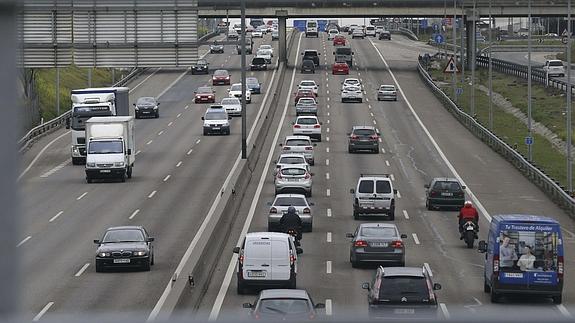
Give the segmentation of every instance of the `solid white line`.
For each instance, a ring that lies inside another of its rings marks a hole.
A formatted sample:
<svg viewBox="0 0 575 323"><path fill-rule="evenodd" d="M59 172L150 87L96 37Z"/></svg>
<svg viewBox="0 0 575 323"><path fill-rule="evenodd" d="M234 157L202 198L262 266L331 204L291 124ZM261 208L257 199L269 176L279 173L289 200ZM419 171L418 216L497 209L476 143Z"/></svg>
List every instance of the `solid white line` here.
<svg viewBox="0 0 575 323"><path fill-rule="evenodd" d="M172 175L167 175L163 180L163 182L166 182L171 176Z"/></svg>
<svg viewBox="0 0 575 323"><path fill-rule="evenodd" d="M331 316L333 314L332 305L332 300L330 299L326 299L325 304L326 308L325 311L327 316Z"/></svg>
<svg viewBox="0 0 575 323"><path fill-rule="evenodd" d="M242 242L249 229L249 227L255 214L256 209L268 172L273 156L274 150L279 138L281 127L278 127L274 136L272 147L269 152L264 169L261 175L260 180L256 189L255 197L251 205L245 222L237 242L236 245L239 246ZM223 281L211 311L209 318L212 321L217 319L223 303L225 296L230 284L237 261L237 256L232 255ZM279 125L284 123L290 101L290 97L288 96L285 103L281 119ZM294 69L292 75L288 93L292 93L295 77L296 69ZM154 310L158 309L156 313L152 312L149 316L148 321L152 320L156 317L159 310L159 301ZM247 141L249 142L252 133L255 129L259 116L257 116ZM301 43L302 34L300 34L297 50L296 52L299 52ZM262 103L262 107L270 91L269 90L273 82L270 82L270 86ZM241 154L239 154L236 163L238 164L241 158ZM199 235L196 235L193 242L197 239L199 239ZM207 225L206 220L201 226ZM171 286L169 282L167 289ZM230 177L236 165L229 176ZM215 205L212 206L215 210ZM296 66L297 64L297 57L296 59Z"/></svg>
<svg viewBox="0 0 575 323"><path fill-rule="evenodd" d="M59 211L58 213L49 220L49 222L52 222L56 220L59 216L63 214L63 211Z"/></svg>
<svg viewBox="0 0 575 323"><path fill-rule="evenodd" d="M81 276L84 271L89 267L90 263L85 263L87 264L84 264L81 268L75 275L75 277L77 277Z"/></svg>
<svg viewBox="0 0 575 323"><path fill-rule="evenodd" d="M328 158L327 160L326 158L326 166L329 166L329 162L330 163Z"/></svg>
<svg viewBox="0 0 575 323"><path fill-rule="evenodd" d="M134 218L140 211L140 209L136 209L129 217L130 220Z"/></svg>
<svg viewBox="0 0 575 323"><path fill-rule="evenodd" d="M49 302L33 319L34 322L39 321L42 317L54 304L54 302Z"/></svg>
<svg viewBox="0 0 575 323"><path fill-rule="evenodd" d="M18 244L16 247L20 247L21 246L29 240L31 239L31 236L28 236L25 238L19 243Z"/></svg>
<svg viewBox="0 0 575 323"><path fill-rule="evenodd" d="M328 196L328 198L331 194L331 193L330 189L327 189L326 192L326 196Z"/></svg>
<svg viewBox="0 0 575 323"><path fill-rule="evenodd" d="M428 263L424 263L424 266L427 271L428 272L430 277L433 277L433 273L431 269L429 264Z"/></svg>
<svg viewBox="0 0 575 323"><path fill-rule="evenodd" d="M155 97L159 98L161 97L168 91L177 83L188 73L189 69L190 68L188 68L177 78L157 96Z"/></svg>
<svg viewBox="0 0 575 323"><path fill-rule="evenodd" d="M182 161L179 161L176 165L176 167L180 167L182 165Z"/></svg>
<svg viewBox="0 0 575 323"><path fill-rule="evenodd" d="M420 242L416 233L412 233L412 236L414 241L418 246L420 243Z"/></svg>
<svg viewBox="0 0 575 323"><path fill-rule="evenodd" d="M403 212L405 219L409 219L409 216L407 211L405 210L403 210Z"/></svg>
<svg viewBox="0 0 575 323"><path fill-rule="evenodd" d="M150 145L153 141L154 140L149 140L146 144L146 145Z"/></svg>
<svg viewBox="0 0 575 323"><path fill-rule="evenodd" d="M326 272L327 274L331 274L332 272L332 261L326 261Z"/></svg>
<svg viewBox="0 0 575 323"><path fill-rule="evenodd" d="M326 174L326 180L329 180L330 179L330 175L328 171Z"/></svg>
<svg viewBox="0 0 575 323"><path fill-rule="evenodd" d="M88 194L88 192L84 192L84 193L75 199L80 200Z"/></svg>
<svg viewBox="0 0 575 323"><path fill-rule="evenodd" d="M27 167L19 176L16 181L18 181L28 172L37 161L44 152L54 143L65 136L71 133L71 131L68 131L57 137L48 143L36 156Z"/></svg>
<svg viewBox="0 0 575 323"><path fill-rule="evenodd" d="M401 194L399 190L397 192L397 197L400 198L401 198Z"/></svg>
<svg viewBox="0 0 575 323"><path fill-rule="evenodd" d="M190 149L187 153L187 155L190 155L193 151L193 149Z"/></svg>
<svg viewBox="0 0 575 323"><path fill-rule="evenodd" d="M450 318L450 316L449 311L448 311L445 303L441 303L439 304L442 312L446 320L449 320Z"/></svg>
<svg viewBox="0 0 575 323"><path fill-rule="evenodd" d="M158 135L159 136L163 134L165 132L163 130L159 132Z"/></svg>
<svg viewBox="0 0 575 323"><path fill-rule="evenodd" d="M173 125L173 122L169 122L168 124L168 128L169 127Z"/></svg>
<svg viewBox="0 0 575 323"><path fill-rule="evenodd" d="M326 241L329 243L333 242L332 241L332 234L331 232L327 232Z"/></svg>
<svg viewBox="0 0 575 323"><path fill-rule="evenodd" d="M389 168L390 164L389 161L387 159L385 162L387 167L388 166Z"/></svg>
<svg viewBox="0 0 575 323"><path fill-rule="evenodd" d="M394 74L391 70L387 62L379 50L370 38L369 40L372 45L376 50L380 58L383 62L390 74L406 103L422 129L426 134L429 139L447 166L462 185L466 186L466 191L471 197L473 201L477 206L485 218L491 223L492 218L485 208L479 200L471 190L469 186L465 184L463 180L456 170L447 158L427 128L423 123L416 112L408 99Z"/></svg>
<svg viewBox="0 0 575 323"><path fill-rule="evenodd" d="M328 208L327 211L327 217L332 217L332 212L331 208Z"/></svg>
<svg viewBox="0 0 575 323"><path fill-rule="evenodd" d="M151 192L148 196L148 198L151 198L158 192L155 190Z"/></svg>
<svg viewBox="0 0 575 323"><path fill-rule="evenodd" d="M558 304L560 305L557 305L558 310L560 311L563 316L567 318L571 318L573 317L572 315L566 308L563 304Z"/></svg>
<svg viewBox="0 0 575 323"><path fill-rule="evenodd" d="M159 68L154 71L154 72L149 75L143 80L135 86L129 90L129 93L133 92L136 89L144 83L151 77L158 72L161 68Z"/></svg>

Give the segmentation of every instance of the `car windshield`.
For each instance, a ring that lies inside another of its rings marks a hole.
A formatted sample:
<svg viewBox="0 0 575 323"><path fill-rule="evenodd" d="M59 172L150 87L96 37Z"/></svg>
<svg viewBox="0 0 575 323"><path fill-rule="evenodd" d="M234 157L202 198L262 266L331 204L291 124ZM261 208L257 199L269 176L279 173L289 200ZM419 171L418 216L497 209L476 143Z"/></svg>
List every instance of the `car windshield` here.
<svg viewBox="0 0 575 323"><path fill-rule="evenodd" d="M242 89L242 88L241 84L235 84L231 86L230 91L241 91Z"/></svg>
<svg viewBox="0 0 575 323"><path fill-rule="evenodd" d="M563 63L560 61L550 61L549 64L549 66L558 66L563 67Z"/></svg>
<svg viewBox="0 0 575 323"><path fill-rule="evenodd" d="M301 164L305 163L305 161L303 157L281 157L279 161L280 164Z"/></svg>
<svg viewBox="0 0 575 323"><path fill-rule="evenodd" d="M351 48L345 47L341 48L340 46L338 49L337 47L335 51L336 55L351 55Z"/></svg>
<svg viewBox="0 0 575 323"><path fill-rule="evenodd" d="M383 193L388 194L386 193L391 193L391 184L389 180L380 180L376 181L376 192L379 193Z"/></svg>
<svg viewBox="0 0 575 323"><path fill-rule="evenodd" d="M207 112L204 118L206 120L227 120L228 118L227 114L223 112L209 112L208 114Z"/></svg>
<svg viewBox="0 0 575 323"><path fill-rule="evenodd" d="M258 308L258 312L268 314L274 314L282 316L289 314L302 314L311 312L311 307L308 301L304 299L277 298L279 299L264 299L260 301Z"/></svg>
<svg viewBox="0 0 575 323"><path fill-rule="evenodd" d="M251 84L255 85L259 85L259 82L257 78L246 78L246 84L253 85Z"/></svg>
<svg viewBox="0 0 575 323"><path fill-rule="evenodd" d="M282 175L293 175L291 176L304 175L306 172L306 170L302 168L285 168L281 170Z"/></svg>
<svg viewBox="0 0 575 323"><path fill-rule="evenodd" d="M207 61L203 60L199 60L195 63L198 65L207 65Z"/></svg>
<svg viewBox="0 0 575 323"><path fill-rule="evenodd" d="M456 191L460 191L461 189L461 187L459 183L458 182L450 181L438 181L434 184L433 189L435 190L439 190Z"/></svg>
<svg viewBox="0 0 575 323"><path fill-rule="evenodd" d="M217 70L214 72L214 76L228 76L228 72L225 70Z"/></svg>
<svg viewBox="0 0 575 323"><path fill-rule="evenodd" d="M252 64L265 64L265 59L263 58L257 57L252 59ZM250 84L254 84L252 83L247 83Z"/></svg>
<svg viewBox="0 0 575 323"><path fill-rule="evenodd" d="M270 45L260 45L260 49L272 49L272 46Z"/></svg>
<svg viewBox="0 0 575 323"><path fill-rule="evenodd" d="M385 91L394 91L395 89L395 87L394 86L390 86L382 85L380 88L380 90Z"/></svg>
<svg viewBox="0 0 575 323"><path fill-rule="evenodd" d="M316 105L316 103L314 99L312 98L301 98L301 99L297 101L299 102L296 104L301 105Z"/></svg>
<svg viewBox="0 0 575 323"><path fill-rule="evenodd" d="M274 206L307 206L307 203L306 203L304 198L298 197L277 197L274 203Z"/></svg>
<svg viewBox="0 0 575 323"><path fill-rule="evenodd" d="M360 181L358 192L361 193L373 193L373 189L374 189L372 180L364 180Z"/></svg>
<svg viewBox="0 0 575 323"><path fill-rule="evenodd" d="M156 102L155 98L151 97L142 97L137 100L136 105L140 106L141 105L156 105Z"/></svg>
<svg viewBox="0 0 575 323"><path fill-rule="evenodd" d="M358 129L354 130L353 134L359 136L370 136L375 134L375 130L371 129Z"/></svg>
<svg viewBox="0 0 575 323"><path fill-rule="evenodd" d="M384 277L381 281L379 293L379 301L384 302L419 303L425 301L427 302L429 298L429 293L427 283L425 277L401 276L394 276L390 277Z"/></svg>
<svg viewBox="0 0 575 323"><path fill-rule="evenodd" d="M301 139L289 139L291 140L287 140L285 145L288 146L311 146L311 144L309 140Z"/></svg>
<svg viewBox="0 0 575 323"><path fill-rule="evenodd" d="M315 118L298 118L296 123L302 125L313 125L317 124L317 119Z"/></svg>
<svg viewBox="0 0 575 323"><path fill-rule="evenodd" d="M141 242L145 241L144 236L141 230L135 229L128 229L124 230L111 230L106 232L102 240L103 243L109 243L130 242Z"/></svg>
<svg viewBox="0 0 575 323"><path fill-rule="evenodd" d="M356 85L360 84L359 80L355 79L348 79L344 81L344 84L347 85Z"/></svg>
<svg viewBox="0 0 575 323"><path fill-rule="evenodd" d="M260 55L265 56L269 55L269 52L265 50L261 50L261 49L257 51L257 55Z"/></svg>
<svg viewBox="0 0 575 323"><path fill-rule="evenodd" d="M309 57L318 56L317 52L315 51L307 51L304 53L304 57L305 56Z"/></svg>
<svg viewBox="0 0 575 323"><path fill-rule="evenodd" d="M316 85L315 82L311 81L302 81L301 83L300 81L300 86L314 86Z"/></svg>
<svg viewBox="0 0 575 323"><path fill-rule="evenodd" d="M200 87L199 89L198 87L197 93L213 93L211 88L207 87Z"/></svg>
<svg viewBox="0 0 575 323"><path fill-rule="evenodd" d="M502 230L498 238L499 244L500 267L502 271L509 272L534 271L557 271L558 251L558 246L560 239L558 234L559 228L553 225L544 225L534 226L531 223L527 224L506 224L504 228L509 230ZM540 230L534 231L535 228Z"/></svg>
<svg viewBox="0 0 575 323"><path fill-rule="evenodd" d="M88 153L91 154L118 154L123 152L123 142L119 140L114 140L112 141L97 141L89 142Z"/></svg>
<svg viewBox="0 0 575 323"><path fill-rule="evenodd" d="M397 237L397 233L395 228L391 227L362 227L360 231L360 235L363 237L369 237L390 238Z"/></svg>
<svg viewBox="0 0 575 323"><path fill-rule="evenodd" d="M240 103L239 99L235 98L223 98L221 102L222 105L239 105Z"/></svg>

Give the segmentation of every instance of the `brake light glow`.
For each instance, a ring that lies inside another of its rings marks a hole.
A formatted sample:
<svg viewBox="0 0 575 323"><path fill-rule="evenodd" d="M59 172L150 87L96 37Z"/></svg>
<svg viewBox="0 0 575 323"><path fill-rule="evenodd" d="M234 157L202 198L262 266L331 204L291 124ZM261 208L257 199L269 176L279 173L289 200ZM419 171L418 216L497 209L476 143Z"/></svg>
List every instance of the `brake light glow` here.
<svg viewBox="0 0 575 323"><path fill-rule="evenodd" d="M437 196L438 194L438 192L436 191L431 191L430 194L431 197Z"/></svg>
<svg viewBox="0 0 575 323"><path fill-rule="evenodd" d="M303 209L303 213L305 214L309 214L310 213L310 209L306 207L306 208Z"/></svg>
<svg viewBox="0 0 575 323"><path fill-rule="evenodd" d="M322 126L318 124L317 124L313 126L315 127L313 128L319 128Z"/></svg>
<svg viewBox="0 0 575 323"><path fill-rule="evenodd" d="M564 274L564 258L563 256L559 256L558 259L558 266L557 271L559 280L560 279L562 279Z"/></svg>
<svg viewBox="0 0 575 323"><path fill-rule="evenodd" d="M306 172L305 176L304 177L305 179L309 179L311 177L309 173Z"/></svg>
<svg viewBox="0 0 575 323"><path fill-rule="evenodd" d="M302 127L298 124L296 124L295 123L294 128L300 128Z"/></svg>
<svg viewBox="0 0 575 323"><path fill-rule="evenodd" d="M282 179L281 172L278 172L276 177L278 177L276 178L281 180Z"/></svg>
<svg viewBox="0 0 575 323"><path fill-rule="evenodd" d="M277 209L275 207L271 207L270 209L270 213L277 213Z"/></svg>
<svg viewBox="0 0 575 323"><path fill-rule="evenodd" d="M362 240L359 240L354 243L355 248L356 247L366 247L368 246L367 242Z"/></svg>
<svg viewBox="0 0 575 323"><path fill-rule="evenodd" d="M313 147L312 146L309 146L305 147L305 150L313 150Z"/></svg>
<svg viewBox="0 0 575 323"><path fill-rule="evenodd" d="M359 137L356 135L351 135L350 139L351 138L353 140L357 140Z"/></svg>
<svg viewBox="0 0 575 323"><path fill-rule="evenodd" d="M371 139L376 140L379 138L377 135L374 135L370 136Z"/></svg>
<svg viewBox="0 0 575 323"><path fill-rule="evenodd" d="M391 244L392 247L395 248L403 248L403 244L402 241L396 240L398 241L393 241Z"/></svg>
<svg viewBox="0 0 575 323"><path fill-rule="evenodd" d="M293 265L294 265L295 261L296 260L294 255L292 254L290 254L290 264Z"/></svg>

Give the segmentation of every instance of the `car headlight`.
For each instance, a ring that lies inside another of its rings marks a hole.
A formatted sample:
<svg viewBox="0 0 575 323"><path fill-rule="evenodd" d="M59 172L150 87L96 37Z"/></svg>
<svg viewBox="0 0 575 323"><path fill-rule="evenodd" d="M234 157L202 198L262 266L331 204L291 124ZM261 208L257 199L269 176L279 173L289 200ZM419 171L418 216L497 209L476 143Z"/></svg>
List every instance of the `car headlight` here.
<svg viewBox="0 0 575 323"><path fill-rule="evenodd" d="M134 254L136 256L144 256L148 253L145 251L135 251Z"/></svg>
<svg viewBox="0 0 575 323"><path fill-rule="evenodd" d="M109 252L102 252L98 253L98 256L101 257L107 257L111 256L111 253Z"/></svg>
<svg viewBox="0 0 575 323"><path fill-rule="evenodd" d="M139 109L138 105L137 107L136 105L135 110L138 111Z"/></svg>
<svg viewBox="0 0 575 323"><path fill-rule="evenodd" d="M154 106L153 109L156 110L158 109L158 106Z"/></svg>
<svg viewBox="0 0 575 323"><path fill-rule="evenodd" d="M89 162L91 163L86 163L86 166L89 167L94 167L97 165L93 162Z"/></svg>
<svg viewBox="0 0 575 323"><path fill-rule="evenodd" d="M124 167L125 163L124 165L124 162L116 162L115 161L114 166L119 167Z"/></svg>
<svg viewBox="0 0 575 323"><path fill-rule="evenodd" d="M73 153L75 154L79 154L79 149L77 147L73 147Z"/></svg>

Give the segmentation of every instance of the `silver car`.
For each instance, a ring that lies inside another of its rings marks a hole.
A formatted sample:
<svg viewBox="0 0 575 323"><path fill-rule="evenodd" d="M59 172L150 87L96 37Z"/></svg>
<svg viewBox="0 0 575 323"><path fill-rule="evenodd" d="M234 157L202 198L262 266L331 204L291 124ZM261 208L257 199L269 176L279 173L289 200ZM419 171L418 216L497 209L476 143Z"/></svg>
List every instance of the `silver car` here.
<svg viewBox="0 0 575 323"><path fill-rule="evenodd" d="M312 232L312 216L311 207L314 203L309 203L304 195L300 194L277 194L273 203L270 204L268 219L268 231L281 231L280 220L284 213L287 213L288 208L291 206L295 207L296 211L300 217L303 223L303 231Z"/></svg>
<svg viewBox="0 0 575 323"><path fill-rule="evenodd" d="M314 166L314 148L317 144L312 143L309 136L286 136L284 143L280 143L280 147L282 147L284 152L301 153L304 155L309 165Z"/></svg>
<svg viewBox="0 0 575 323"><path fill-rule="evenodd" d="M299 83L298 88L298 90L312 90L316 97L318 94L318 87L317 83L313 80L303 80Z"/></svg>
<svg viewBox="0 0 575 323"><path fill-rule="evenodd" d="M350 261L353 267L355 268L362 263L387 264L396 264L401 266L405 266L405 247L402 240L408 237L404 234L400 234L395 224L391 223L362 223L357 228L354 233L347 233L346 236L351 239L350 252Z"/></svg>
<svg viewBox="0 0 575 323"><path fill-rule="evenodd" d="M286 165L279 169L276 175L274 183L275 185L275 194L278 194L287 192L304 193L308 197L312 197L312 175L306 166L300 166Z"/></svg>
<svg viewBox="0 0 575 323"><path fill-rule="evenodd" d="M229 115L236 116L241 116L242 108L241 103L239 99L234 97L234 98L228 97L230 98L223 98L220 104L222 105Z"/></svg>
<svg viewBox="0 0 575 323"><path fill-rule="evenodd" d="M317 115L317 113L318 109L316 100L313 98L307 97L303 97L305 98L300 98L296 104L296 116L305 115Z"/></svg>
<svg viewBox="0 0 575 323"><path fill-rule="evenodd" d="M341 93L341 100L342 104L344 102L353 101L361 103L363 100L363 93L360 86L350 85L344 88Z"/></svg>
<svg viewBox="0 0 575 323"><path fill-rule="evenodd" d="M342 83L342 90L346 87L352 85L362 87L361 81L359 79L355 78L346 78Z"/></svg>
<svg viewBox="0 0 575 323"><path fill-rule="evenodd" d="M293 124L292 130L294 135L305 135L315 139L321 142L322 138L322 126L321 128L322 123L318 120L317 116L298 116Z"/></svg>
<svg viewBox="0 0 575 323"><path fill-rule="evenodd" d="M394 85L380 85L379 89L378 90L377 97L378 101L385 100L390 100L397 101L397 93L396 89Z"/></svg>
<svg viewBox="0 0 575 323"><path fill-rule="evenodd" d="M277 171L284 167L291 166L300 166L305 167L310 172L310 167L306 160L305 156L300 153L281 153L277 161L275 161L276 165L276 169L274 173L274 177L277 173Z"/></svg>

